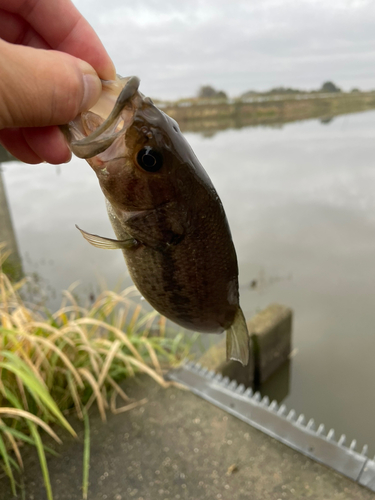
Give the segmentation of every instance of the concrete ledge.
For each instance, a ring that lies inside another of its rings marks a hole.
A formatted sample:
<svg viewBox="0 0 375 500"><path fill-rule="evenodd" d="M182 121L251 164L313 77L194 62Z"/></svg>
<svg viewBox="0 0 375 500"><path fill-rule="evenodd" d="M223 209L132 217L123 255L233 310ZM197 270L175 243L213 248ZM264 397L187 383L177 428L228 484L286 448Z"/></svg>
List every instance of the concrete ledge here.
<svg viewBox="0 0 375 500"><path fill-rule="evenodd" d="M268 307L256 315L247 323L252 342L255 372L254 377L256 382L261 383L265 382L280 366L286 362L290 354L291 350L292 314L292 310L284 306L277 304L273 304Z"/></svg>
<svg viewBox="0 0 375 500"><path fill-rule="evenodd" d="M109 414L107 424L102 424L98 411L93 407L90 411L90 434L91 446L89 500L98 500L218 500L374 500L374 493L347 478L299 453L188 391L183 391L173 387L164 390L145 376L128 379L122 386L123 390L137 401L147 397L148 403L130 411L116 415ZM50 439L45 443L58 452L58 456L47 455L54 500L77 500L82 498L83 424L76 419L68 419L81 438L77 440L60 430L65 444L59 445ZM25 471L22 477L26 490L24 498L28 500L46 500L42 477L36 451L27 447L24 456ZM0 500L16 500L10 490L8 477L0 477Z"/></svg>

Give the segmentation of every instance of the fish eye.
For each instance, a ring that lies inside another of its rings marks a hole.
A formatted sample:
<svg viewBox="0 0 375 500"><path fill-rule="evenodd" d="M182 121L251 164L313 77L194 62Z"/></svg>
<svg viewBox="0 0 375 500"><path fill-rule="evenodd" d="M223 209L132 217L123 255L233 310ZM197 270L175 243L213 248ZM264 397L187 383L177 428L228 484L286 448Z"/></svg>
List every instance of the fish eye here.
<svg viewBox="0 0 375 500"><path fill-rule="evenodd" d="M137 162L140 167L144 170L148 172L156 172L162 168L163 162L163 158L162 154L158 151L149 146L146 146L139 151L137 155Z"/></svg>

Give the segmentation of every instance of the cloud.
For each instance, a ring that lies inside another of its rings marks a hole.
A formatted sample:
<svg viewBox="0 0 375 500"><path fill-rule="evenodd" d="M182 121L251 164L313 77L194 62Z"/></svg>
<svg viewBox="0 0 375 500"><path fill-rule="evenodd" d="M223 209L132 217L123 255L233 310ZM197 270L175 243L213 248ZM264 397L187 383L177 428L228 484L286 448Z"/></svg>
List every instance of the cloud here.
<svg viewBox="0 0 375 500"><path fill-rule="evenodd" d="M364 0L284 0L223 1L193 0L181 3L170 0L139 0L135 3L124 3L119 0L76 0L76 5L92 24L105 44L120 73L140 75L143 91L156 97L171 98L194 94L201 84L211 84L235 96L249 89L263 89L281 85L309 88L316 88L328 79L347 89L354 87L375 88L375 77L373 69L375 50L375 32L373 25L375 6L373 2Z"/></svg>

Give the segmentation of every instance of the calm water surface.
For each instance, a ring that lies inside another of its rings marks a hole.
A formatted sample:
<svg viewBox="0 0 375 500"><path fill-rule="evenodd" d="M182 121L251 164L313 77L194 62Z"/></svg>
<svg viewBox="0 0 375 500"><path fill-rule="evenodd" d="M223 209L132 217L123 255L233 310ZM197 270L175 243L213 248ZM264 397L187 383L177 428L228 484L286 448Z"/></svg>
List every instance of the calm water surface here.
<svg viewBox="0 0 375 500"><path fill-rule="evenodd" d="M271 129L263 127L222 131L210 137L194 134L185 135L211 177L222 199L231 227L240 265L241 303L247 318L274 301L290 307L294 310L294 346L297 350L290 367L289 392L284 401L288 406L325 425L358 440L360 447L367 442L375 452L375 437L372 418L375 411L375 145L375 111L338 117L326 125L315 119ZM100 279L111 287L130 284L121 252L99 250L88 245L75 228L75 222L85 230L109 237L113 236L95 175L83 160L73 159L70 164L54 167L49 165L31 166L15 162L3 164L3 174L24 268L28 272L37 272L50 292L50 306L58 307L62 291L77 280L81 280L80 293L84 296L97 291ZM257 284L254 289L249 285L254 279Z"/></svg>

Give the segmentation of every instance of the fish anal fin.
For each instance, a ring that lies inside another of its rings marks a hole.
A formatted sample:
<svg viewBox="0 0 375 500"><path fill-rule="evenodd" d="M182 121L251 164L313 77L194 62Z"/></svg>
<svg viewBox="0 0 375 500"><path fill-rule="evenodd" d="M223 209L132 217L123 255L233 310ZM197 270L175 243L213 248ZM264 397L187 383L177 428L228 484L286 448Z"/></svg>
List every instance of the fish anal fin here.
<svg viewBox="0 0 375 500"><path fill-rule="evenodd" d="M240 307L238 307L233 323L226 331L226 341L227 359L235 360L241 362L244 367L249 364L249 336L245 318Z"/></svg>
<svg viewBox="0 0 375 500"><path fill-rule="evenodd" d="M81 232L82 236L92 245L98 248L105 249L128 249L132 247L137 244L136 239L129 237L129 239L122 240L118 240L102 237L101 236L89 233L81 229L76 225L77 229Z"/></svg>

